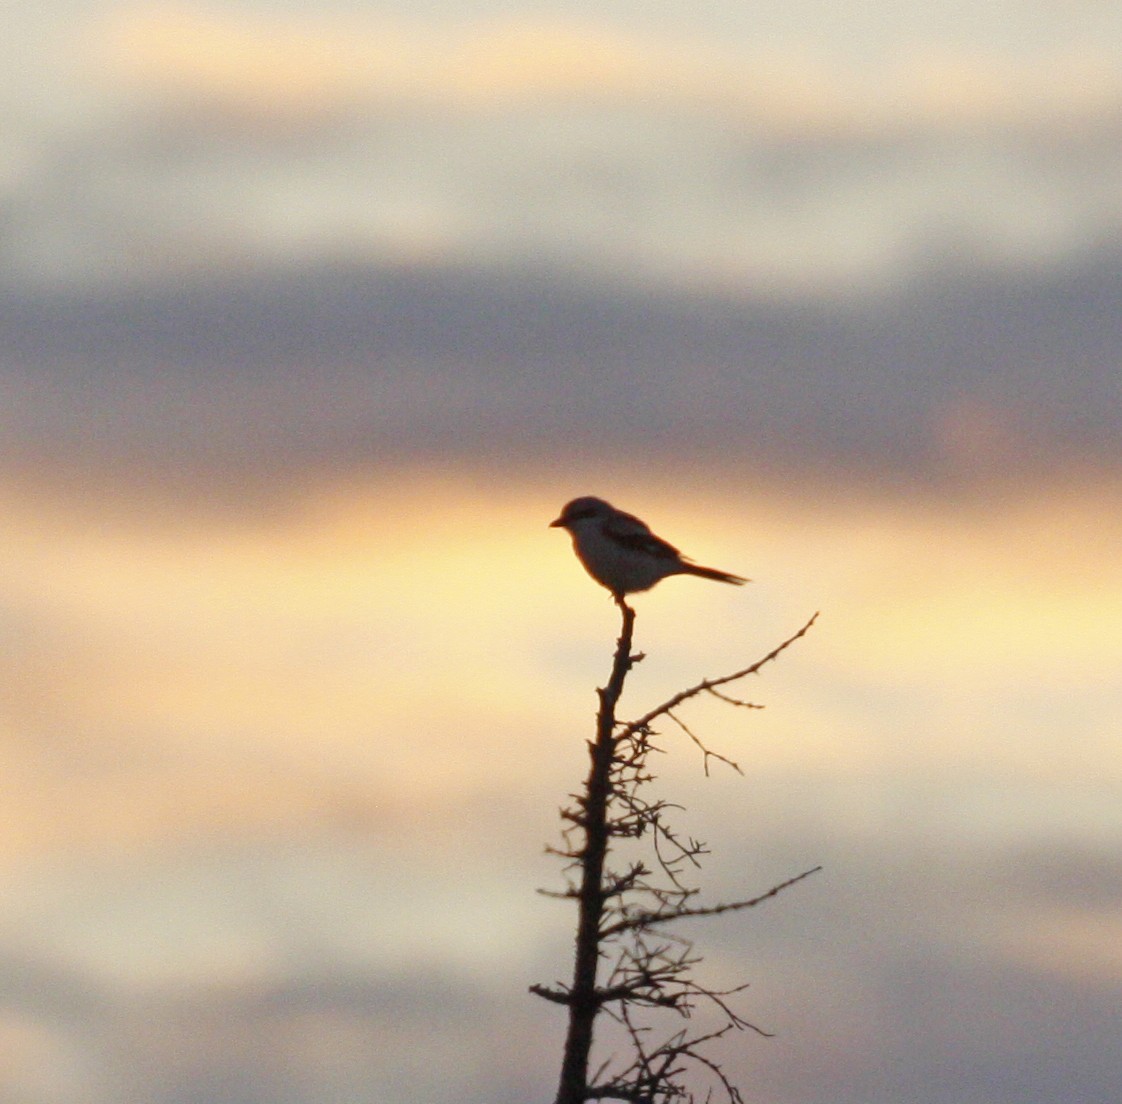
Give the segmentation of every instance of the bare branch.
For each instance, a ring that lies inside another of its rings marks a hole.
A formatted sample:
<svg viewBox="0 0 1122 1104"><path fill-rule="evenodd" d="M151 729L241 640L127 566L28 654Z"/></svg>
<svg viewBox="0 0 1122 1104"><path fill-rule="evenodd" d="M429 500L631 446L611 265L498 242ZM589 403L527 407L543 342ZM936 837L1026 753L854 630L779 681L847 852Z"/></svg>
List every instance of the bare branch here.
<svg viewBox="0 0 1122 1104"><path fill-rule="evenodd" d="M684 702L702 693L711 692L717 687L731 683L757 673L805 635L817 620L820 613L816 612L801 629L784 641L761 659L741 670L729 675L716 678L703 680L694 686L675 694L665 702L624 727L623 734L628 735L637 730L649 727L652 722Z"/></svg>
<svg viewBox="0 0 1122 1104"><path fill-rule="evenodd" d="M688 726L671 710L666 710L665 715L679 727L703 753L703 767L705 775L709 777L709 759L714 758L724 763L740 774L745 774L737 763L709 749L702 742Z"/></svg>
<svg viewBox="0 0 1122 1104"><path fill-rule="evenodd" d="M763 710L766 706L745 700L738 699L722 692L710 686L707 691L710 695L725 703L738 707L754 710Z"/></svg>
<svg viewBox="0 0 1122 1104"><path fill-rule="evenodd" d="M570 995L567 990L559 989L554 989L538 984L534 984L529 987L530 992L551 1002L564 1005L571 1004Z"/></svg>
<svg viewBox="0 0 1122 1104"><path fill-rule="evenodd" d="M643 912L618 922L603 930L603 937L610 937L626 931L646 929L654 925L670 922L692 917L714 916L725 912L741 910L754 907L776 896L783 891L810 876L822 870L822 866L817 866L774 886L766 892L754 898L712 906L696 908L680 908L660 913L656 912Z"/></svg>

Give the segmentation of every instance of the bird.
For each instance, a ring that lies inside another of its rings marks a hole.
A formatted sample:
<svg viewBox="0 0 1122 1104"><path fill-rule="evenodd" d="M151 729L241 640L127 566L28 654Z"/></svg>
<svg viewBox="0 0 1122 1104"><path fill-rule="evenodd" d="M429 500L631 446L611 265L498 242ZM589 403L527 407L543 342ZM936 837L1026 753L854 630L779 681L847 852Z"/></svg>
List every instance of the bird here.
<svg viewBox="0 0 1122 1104"><path fill-rule="evenodd" d="M595 496L582 496L569 501L550 526L566 529L572 538L575 553L592 578L610 591L618 604L622 603L625 595L648 590L667 576L686 574L740 586L750 580L730 573L696 564L685 557L672 545L654 534L645 522Z"/></svg>

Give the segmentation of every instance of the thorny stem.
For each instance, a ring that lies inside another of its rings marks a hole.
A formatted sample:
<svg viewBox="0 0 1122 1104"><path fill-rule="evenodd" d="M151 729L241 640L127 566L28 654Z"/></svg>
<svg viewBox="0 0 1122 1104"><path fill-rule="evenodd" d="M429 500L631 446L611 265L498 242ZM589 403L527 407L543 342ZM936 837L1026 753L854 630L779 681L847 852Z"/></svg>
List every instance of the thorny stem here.
<svg viewBox="0 0 1122 1104"><path fill-rule="evenodd" d="M568 992L569 1021L556 1104L582 1104L587 1098L587 1076L594 1022L601 1003L596 988L605 897L603 874L609 840L608 809L611 790L611 774L617 739L615 713L627 673L635 661L631 651L635 613L622 599L616 599L622 615L622 626L615 652L611 675L606 686L600 690L595 742L590 745L591 763L578 823L583 830L584 843L579 855L581 871L578 926L572 987Z"/></svg>

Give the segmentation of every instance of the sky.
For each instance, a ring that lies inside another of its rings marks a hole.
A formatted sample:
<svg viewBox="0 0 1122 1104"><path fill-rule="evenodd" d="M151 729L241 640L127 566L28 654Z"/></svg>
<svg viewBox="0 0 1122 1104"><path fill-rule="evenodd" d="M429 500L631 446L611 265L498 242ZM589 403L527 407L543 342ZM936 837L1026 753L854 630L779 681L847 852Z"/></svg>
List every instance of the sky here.
<svg viewBox="0 0 1122 1104"><path fill-rule="evenodd" d="M617 630L612 607L548 524L569 497L594 492L643 517L692 557L753 579L741 590L678 578L637 599L640 664L623 704L635 716L685 685L747 665L821 611L809 635L745 689L762 712L698 704L687 723L745 770L706 774L695 746L667 729L660 784L713 853L699 879L709 901L750 896L816 864L824 870L765 906L691 930L715 982L750 982L742 1010L775 1038L737 1036L720 1054L749 1099L786 1104L1077 1104L1110 1099L1122 1075L1116 1024L1122 985L1122 759L1118 747L1122 518L1122 5L1097 3L662 4L241 2L216 5L52 1L12 14L0 94L0 887L0 1104L520 1104L553 1096L563 1023L528 987L568 976L572 915L534 890L559 886L557 810L582 777L595 700Z"/></svg>

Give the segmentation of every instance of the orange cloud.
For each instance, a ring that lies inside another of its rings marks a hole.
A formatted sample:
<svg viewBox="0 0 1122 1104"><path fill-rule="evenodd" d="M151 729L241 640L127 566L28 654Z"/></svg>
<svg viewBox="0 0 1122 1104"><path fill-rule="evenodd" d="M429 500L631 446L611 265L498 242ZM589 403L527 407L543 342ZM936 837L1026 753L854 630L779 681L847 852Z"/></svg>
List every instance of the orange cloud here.
<svg viewBox="0 0 1122 1104"><path fill-rule="evenodd" d="M15 788L2 813L6 854L101 842L121 849L148 846L181 834L275 832L290 824L351 823L393 832L414 821L451 819L472 795L563 790L582 766L583 738L616 624L610 601L584 575L561 535L545 527L563 497L553 484L418 474L314 490L273 516L153 518L144 507L111 519L97 506L7 498L0 558L0 602L28 629L9 641L0 759ZM1115 718L1099 692L1117 677L1119 511L1102 496L1056 496L996 507L769 500L715 486L691 498L631 481L634 507L690 552L756 578L742 593L677 579L641 602L642 645L652 653L634 673L629 701L655 703L683 683L729 670L762 654L819 606L825 615L809 638L746 693L771 705L763 715L699 705L698 724L723 732L734 750L750 738L752 769L860 775L897 770L995 769L1038 778L1116 775L1122 766L1110 740ZM1055 733L1047 709L1068 710L1065 735Z"/></svg>
<svg viewBox="0 0 1122 1104"><path fill-rule="evenodd" d="M1055 909L1011 915L993 931L982 934L987 943L997 946L1012 960L1042 973L1058 977L1080 986L1116 987L1122 983L1122 923L1115 910L1098 910L1074 907L1064 910Z"/></svg>
<svg viewBox="0 0 1122 1104"><path fill-rule="evenodd" d="M699 39L684 41L660 34L627 32L602 23L518 19L463 25L318 16L263 17L176 6L152 6L121 11L95 34L91 52L98 71L116 80L183 104L280 119L313 116L363 104L373 107L418 105L447 109L500 107L534 101L676 105L728 112L748 125L788 131L841 133L975 124L1068 123L1080 119L1109 117L1122 102L1122 76L1109 53L1057 52L1052 58L1017 58L931 47L896 51L890 63L855 69L825 55L788 44L736 48Z"/></svg>

